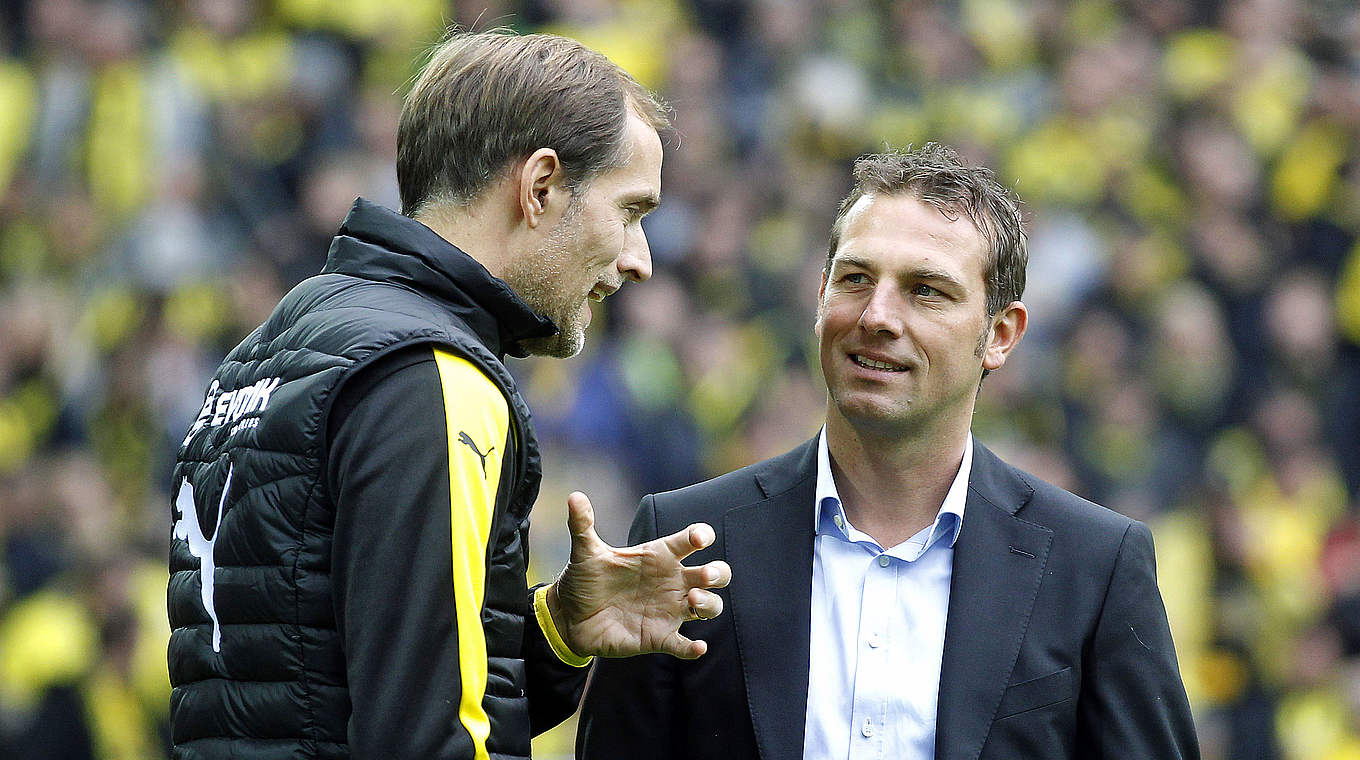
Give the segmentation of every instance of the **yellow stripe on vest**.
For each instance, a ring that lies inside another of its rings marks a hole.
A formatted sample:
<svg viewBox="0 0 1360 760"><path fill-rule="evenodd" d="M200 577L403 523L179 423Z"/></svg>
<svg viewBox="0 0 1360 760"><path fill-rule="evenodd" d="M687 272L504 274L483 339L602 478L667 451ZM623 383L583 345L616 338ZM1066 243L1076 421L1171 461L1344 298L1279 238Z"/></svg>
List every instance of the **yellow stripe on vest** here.
<svg viewBox="0 0 1360 760"><path fill-rule="evenodd" d="M459 720L471 736L477 760L489 758L485 747L491 725L482 703L487 681L486 643L480 615L485 595L486 556L509 423L507 403L499 389L477 367L461 357L436 349L434 353L441 381L448 437L453 583L461 681Z"/></svg>

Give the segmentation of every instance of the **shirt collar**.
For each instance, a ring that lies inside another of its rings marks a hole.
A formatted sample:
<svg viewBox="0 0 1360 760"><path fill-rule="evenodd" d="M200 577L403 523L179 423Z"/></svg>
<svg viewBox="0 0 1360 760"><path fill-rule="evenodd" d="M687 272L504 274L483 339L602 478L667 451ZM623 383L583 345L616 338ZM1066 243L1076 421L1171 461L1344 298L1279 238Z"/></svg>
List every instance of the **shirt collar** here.
<svg viewBox="0 0 1360 760"><path fill-rule="evenodd" d="M952 548L957 540L962 525L973 456L973 437L969 432L960 466L938 512L932 531L937 531L943 524L952 530L948 544ZM828 498L835 501L830 508L842 514L841 505L830 462L825 425L819 433L817 460L817 476L815 489L814 520L814 531L820 534L830 530L838 530L842 537L848 538L846 531L848 523L838 526L828 521L825 526L822 521L822 508ZM950 520L943 519L946 514L955 516Z"/></svg>

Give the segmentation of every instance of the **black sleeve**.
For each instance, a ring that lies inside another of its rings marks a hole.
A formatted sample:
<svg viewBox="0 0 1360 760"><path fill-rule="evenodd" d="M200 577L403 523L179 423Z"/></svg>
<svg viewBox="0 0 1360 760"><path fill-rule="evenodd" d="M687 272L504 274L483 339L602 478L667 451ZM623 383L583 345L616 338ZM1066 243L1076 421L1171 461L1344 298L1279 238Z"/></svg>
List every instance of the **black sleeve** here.
<svg viewBox="0 0 1360 760"><path fill-rule="evenodd" d="M576 743L576 755L579 760L613 760L617 758L677 759L683 754L684 744L680 739L684 717L684 701L678 698L674 658L659 653L626 658L597 658L582 708ZM640 504L629 532L629 545L635 545L659 537L653 496L647 496Z"/></svg>
<svg viewBox="0 0 1360 760"><path fill-rule="evenodd" d="M341 389L332 410L328 434L326 485L336 508L331 576L337 624L343 645L352 711L347 738L354 757L473 758L477 742L461 714L462 678L452 576L449 454L442 388L432 349L427 346L399 351L360 371Z"/></svg>
<svg viewBox="0 0 1360 760"><path fill-rule="evenodd" d="M577 667L563 662L553 651L534 614L532 594L538 587L531 589L528 618L525 625L521 656L525 659L527 680L526 691L529 703L531 735L536 736L558 725L574 714L579 707L591 666Z"/></svg>
<svg viewBox="0 0 1360 760"><path fill-rule="evenodd" d="M1145 525L1134 521L1127 530L1115 564L1083 677L1078 708L1077 745L1081 758L1137 758L1141 760L1199 760L1200 754L1189 705L1180 675L1166 613L1157 584L1152 535Z"/></svg>
<svg viewBox="0 0 1360 760"><path fill-rule="evenodd" d="M348 739L355 757L473 758L490 728L490 721L465 681L485 687L486 667L479 606L457 604L485 581L486 545L497 491L485 485L498 480L507 492L514 468L504 453L516 450L506 400L494 384L468 362L424 345L397 351L361 370L339 390L329 420L326 485L337 510L331 573L337 624L344 648L352 707ZM588 670L567 665L554 654L534 616L531 593L527 588L522 646L532 735L543 732L575 712ZM470 435L475 444L450 443L450 430ZM468 647L460 646L459 628L476 632Z"/></svg>

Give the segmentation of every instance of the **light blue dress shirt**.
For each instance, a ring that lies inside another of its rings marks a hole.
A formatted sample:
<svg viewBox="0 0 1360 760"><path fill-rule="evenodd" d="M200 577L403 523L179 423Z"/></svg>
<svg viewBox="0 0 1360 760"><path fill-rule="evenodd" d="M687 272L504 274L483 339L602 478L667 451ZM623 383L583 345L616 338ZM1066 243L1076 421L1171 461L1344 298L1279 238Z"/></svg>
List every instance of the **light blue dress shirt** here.
<svg viewBox="0 0 1360 760"><path fill-rule="evenodd" d="M973 451L972 436L968 438L960 468L932 525L886 551L872 537L852 527L845 515L831 470L825 428L819 439L811 613L809 682L804 751L804 760L933 760L937 702L955 542L961 529Z"/></svg>

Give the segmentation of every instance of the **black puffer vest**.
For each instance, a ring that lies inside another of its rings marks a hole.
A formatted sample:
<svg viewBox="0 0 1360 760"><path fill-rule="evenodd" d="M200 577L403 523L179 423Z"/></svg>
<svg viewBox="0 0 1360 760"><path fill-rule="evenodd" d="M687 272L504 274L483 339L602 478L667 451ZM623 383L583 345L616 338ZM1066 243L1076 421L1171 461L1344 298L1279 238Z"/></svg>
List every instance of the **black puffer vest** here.
<svg viewBox="0 0 1360 760"><path fill-rule="evenodd" d="M421 224L359 199L334 240L323 273L301 283L282 300L269 319L230 353L211 380L205 403L181 447L174 472L175 502L168 599L172 632L169 649L175 758L347 758L346 730L350 709L341 644L337 634L329 572L335 512L325 493L324 462L327 414L337 388L355 370L392 349L417 343L438 345L469 359L500 387L508 401L518 444L515 487L498 500L492 528L483 616L491 677L522 684L524 669L518 658L526 608L524 530L540 481L539 457L527 407L498 356L526 337L552 334L553 324L529 310L502 282ZM528 706L524 699L488 695L484 704L493 728L486 748L494 754L528 755Z"/></svg>

